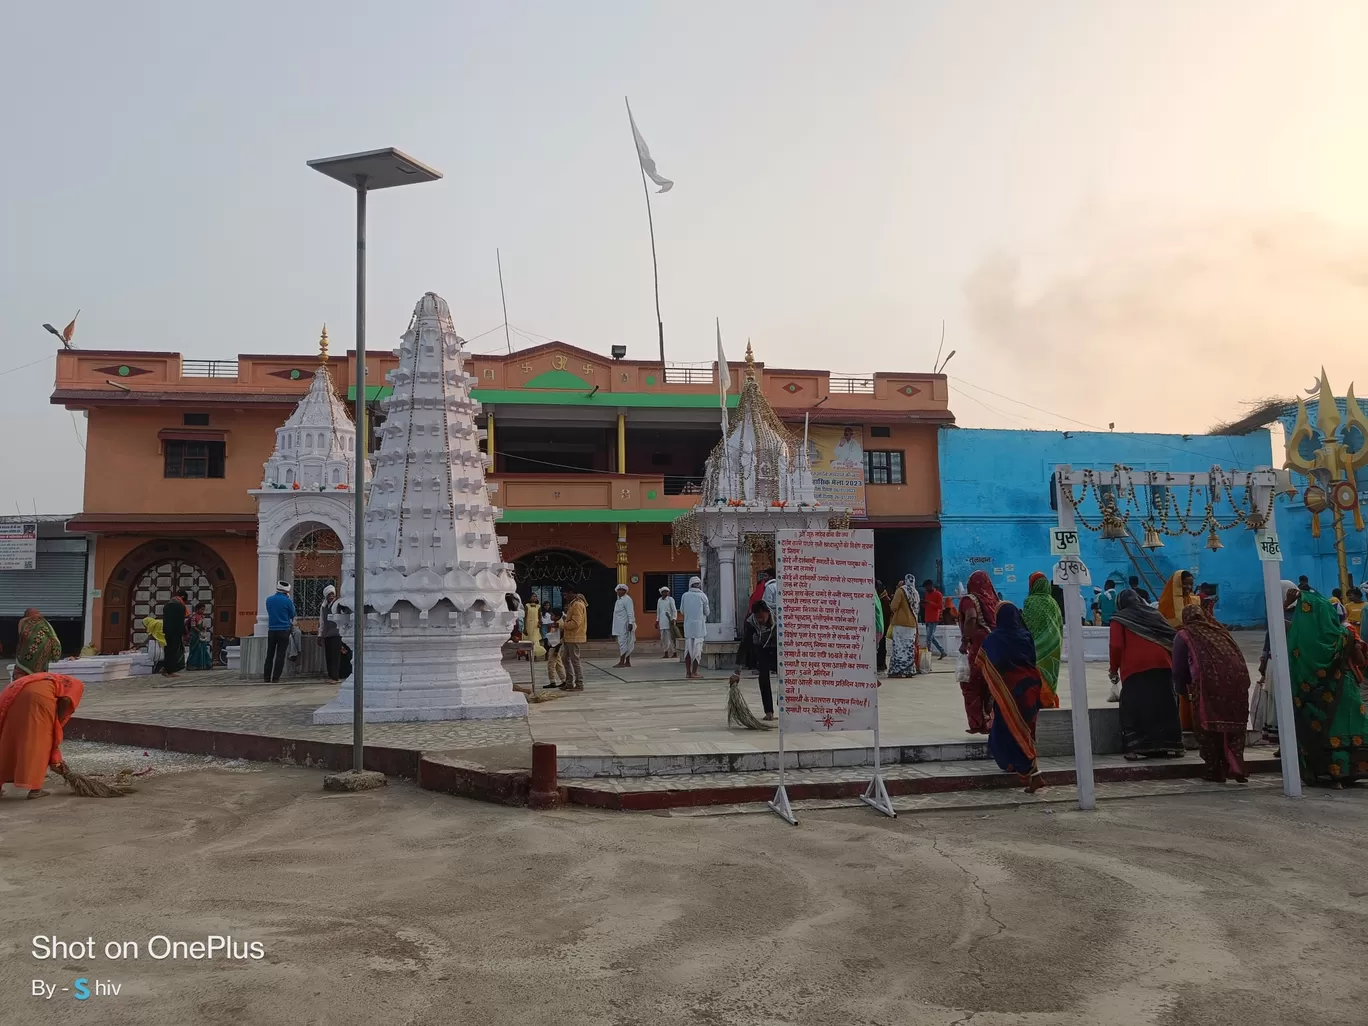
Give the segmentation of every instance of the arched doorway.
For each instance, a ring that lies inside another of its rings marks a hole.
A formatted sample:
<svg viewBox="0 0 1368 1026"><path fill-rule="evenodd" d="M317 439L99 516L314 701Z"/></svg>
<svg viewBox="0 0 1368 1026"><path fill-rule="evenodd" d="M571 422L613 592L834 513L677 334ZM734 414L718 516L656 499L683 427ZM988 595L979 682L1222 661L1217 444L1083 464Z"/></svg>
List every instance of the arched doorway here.
<svg viewBox="0 0 1368 1026"><path fill-rule="evenodd" d="M281 541L280 578L291 583L291 595L298 613L300 628L306 632L317 629L317 613L321 607L324 588L330 584L342 591L343 545L334 529L315 522L305 522L290 530Z"/></svg>
<svg viewBox="0 0 1368 1026"><path fill-rule="evenodd" d="M126 555L112 571L104 591L103 622L101 632L101 651L109 654L146 643L146 634L142 627L142 617L160 614L161 608L177 590L185 590L190 597L191 608L203 601L212 619L214 635L231 636L236 622L236 585L226 562L206 544L189 540L157 540L143 544Z"/></svg>
<svg viewBox="0 0 1368 1026"><path fill-rule="evenodd" d="M525 599L531 594L537 594L538 600L552 608L564 608L562 588L568 584L585 595L588 603L587 635L590 639L610 637L615 585L617 581L616 570L580 553L564 549L547 549L528 553L516 558L514 562L514 574L520 595Z"/></svg>

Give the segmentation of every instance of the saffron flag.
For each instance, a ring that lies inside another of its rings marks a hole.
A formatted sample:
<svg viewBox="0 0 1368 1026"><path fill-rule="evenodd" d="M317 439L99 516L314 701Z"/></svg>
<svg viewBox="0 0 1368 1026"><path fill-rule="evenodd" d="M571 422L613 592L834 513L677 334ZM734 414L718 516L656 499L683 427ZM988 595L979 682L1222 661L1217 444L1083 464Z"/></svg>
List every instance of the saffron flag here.
<svg viewBox="0 0 1368 1026"><path fill-rule="evenodd" d="M74 335L74 331L76 324L76 320L80 312L78 309L77 313L63 330L61 336L64 343L70 343Z"/></svg>
<svg viewBox="0 0 1368 1026"><path fill-rule="evenodd" d="M629 115L629 119L641 167L644 173L659 187L658 192L663 193L670 191L673 187L674 182L660 175L657 170L656 163L636 125L628 103L627 107Z"/></svg>

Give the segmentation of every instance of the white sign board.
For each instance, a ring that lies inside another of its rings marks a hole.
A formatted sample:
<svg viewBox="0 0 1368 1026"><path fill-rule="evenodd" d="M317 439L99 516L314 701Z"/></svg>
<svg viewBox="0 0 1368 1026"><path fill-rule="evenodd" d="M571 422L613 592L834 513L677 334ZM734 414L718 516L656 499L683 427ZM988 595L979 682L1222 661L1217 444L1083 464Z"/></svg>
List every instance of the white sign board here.
<svg viewBox="0 0 1368 1026"><path fill-rule="evenodd" d="M1064 558L1059 561L1054 568L1053 583L1061 587L1074 586L1087 586L1093 584L1088 567L1078 558Z"/></svg>
<svg viewBox="0 0 1368 1026"><path fill-rule="evenodd" d="M1282 558L1279 540L1275 532L1259 531L1256 535L1256 546L1260 561L1266 561L1281 562Z"/></svg>
<svg viewBox="0 0 1368 1026"><path fill-rule="evenodd" d="M1076 529L1062 529L1056 528L1051 530L1051 541L1050 554L1055 557L1079 557L1081 553L1079 533Z"/></svg>
<svg viewBox="0 0 1368 1026"><path fill-rule="evenodd" d="M782 591L778 652L782 685L780 707L781 729L786 732L821 732L876 729L877 721L876 637L874 619L874 551L872 530L824 531L777 531L776 538L777 571Z"/></svg>
<svg viewBox="0 0 1368 1026"><path fill-rule="evenodd" d="M36 565L37 523L29 523L0 525L0 570L34 570Z"/></svg>

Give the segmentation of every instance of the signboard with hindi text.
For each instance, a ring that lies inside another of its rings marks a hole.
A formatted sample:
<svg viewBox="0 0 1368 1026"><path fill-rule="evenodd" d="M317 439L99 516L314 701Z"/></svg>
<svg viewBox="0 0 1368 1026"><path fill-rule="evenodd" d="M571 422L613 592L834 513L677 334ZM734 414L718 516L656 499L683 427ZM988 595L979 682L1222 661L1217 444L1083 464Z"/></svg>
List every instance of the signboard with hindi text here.
<svg viewBox="0 0 1368 1026"><path fill-rule="evenodd" d="M34 570L36 565L37 535L37 522L0 524L0 570Z"/></svg>
<svg viewBox="0 0 1368 1026"><path fill-rule="evenodd" d="M862 517L866 516L865 475L865 456L863 446L863 429L858 426L811 425L808 430L808 453L811 467L816 505L850 510L853 516ZM900 464L898 472L900 476L906 473Z"/></svg>
<svg viewBox="0 0 1368 1026"><path fill-rule="evenodd" d="M780 583L780 623L779 642L781 731L787 732L821 732L877 729L877 691L873 533L869 530L777 531L776 535L776 568Z"/></svg>

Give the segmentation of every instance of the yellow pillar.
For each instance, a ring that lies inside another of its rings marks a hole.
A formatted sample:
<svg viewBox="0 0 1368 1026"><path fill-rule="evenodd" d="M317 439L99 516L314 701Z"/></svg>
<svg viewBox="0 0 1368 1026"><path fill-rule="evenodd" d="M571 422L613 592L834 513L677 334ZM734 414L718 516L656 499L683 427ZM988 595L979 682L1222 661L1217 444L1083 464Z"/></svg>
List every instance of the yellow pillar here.
<svg viewBox="0 0 1368 1026"><path fill-rule="evenodd" d="M627 542L627 524L620 521L617 525L617 583L626 585L630 585L629 578Z"/></svg>
<svg viewBox="0 0 1368 1026"><path fill-rule="evenodd" d="M617 473L626 474L625 428L625 414L618 412L616 421L617 425Z"/></svg>
<svg viewBox="0 0 1368 1026"><path fill-rule="evenodd" d="M495 461L496 459L495 438L495 414L491 411L487 413L487 429L486 450L490 460L490 471L495 473L496 469Z"/></svg>

